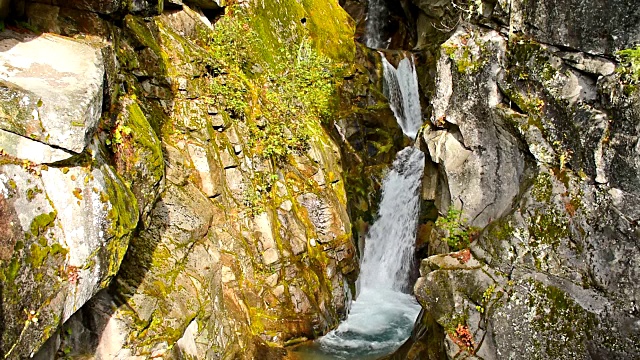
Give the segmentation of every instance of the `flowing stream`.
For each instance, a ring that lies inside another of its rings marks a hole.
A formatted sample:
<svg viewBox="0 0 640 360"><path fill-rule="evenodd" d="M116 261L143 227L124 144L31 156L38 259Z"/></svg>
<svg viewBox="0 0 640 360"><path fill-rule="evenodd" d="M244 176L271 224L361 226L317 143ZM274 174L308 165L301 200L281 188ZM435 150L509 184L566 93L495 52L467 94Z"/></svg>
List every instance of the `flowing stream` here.
<svg viewBox="0 0 640 360"><path fill-rule="evenodd" d="M420 206L420 190L424 167L425 155L419 150L410 146L398 152L391 169L385 177L382 186L382 195L377 218L367 233L358 284L358 297L352 302L348 317L337 328L318 340L292 350L292 355L296 358L307 360L344 359L355 360L372 360L392 353L410 336L415 320L421 308L412 295L405 292L410 285L409 280L414 252ZM405 57L394 67L381 51L384 75L384 93L399 124L405 134L414 140L422 124L417 75L413 57ZM371 48L387 48L387 43L382 37L382 28L388 14L383 0L370 0L368 7L366 45Z"/></svg>
<svg viewBox="0 0 640 360"><path fill-rule="evenodd" d="M353 302L347 319L334 330L311 344L297 348L294 352L301 359L309 360L332 359L375 359L393 352L409 337L420 308L413 295L404 292L409 285L420 207L420 192L424 166L425 156L419 149L409 146L398 153L389 172L383 180L382 195L377 218L366 236L359 281L359 294ZM383 55L385 83L385 92L399 124L406 135L414 139L422 123L420 105L413 59L407 58L401 60L397 69L387 62Z"/></svg>

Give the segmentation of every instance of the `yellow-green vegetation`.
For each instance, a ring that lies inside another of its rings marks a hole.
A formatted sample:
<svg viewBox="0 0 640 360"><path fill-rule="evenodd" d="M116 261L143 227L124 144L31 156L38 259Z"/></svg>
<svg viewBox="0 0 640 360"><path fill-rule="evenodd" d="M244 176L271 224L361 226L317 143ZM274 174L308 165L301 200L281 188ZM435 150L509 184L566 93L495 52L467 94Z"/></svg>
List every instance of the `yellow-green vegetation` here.
<svg viewBox="0 0 640 360"><path fill-rule="evenodd" d="M437 219L435 224L437 228L444 230L446 234L444 239L448 244L450 251L458 251L467 248L471 242L471 238L476 231L478 230L473 227L468 225L466 219L462 217L462 211L456 209L450 206L446 216L442 216Z"/></svg>
<svg viewBox="0 0 640 360"><path fill-rule="evenodd" d="M526 304L534 311L532 327L540 336L533 339L536 346L540 347L540 353L545 353L551 358L572 358L568 355L573 353L578 354L584 353L585 341L594 334L583 329L596 329L598 323L595 315L587 311L570 298L565 292L554 286L548 286L540 282L529 279L527 284L533 291L529 292Z"/></svg>
<svg viewBox="0 0 640 360"><path fill-rule="evenodd" d="M496 284L492 284L483 292L481 301L481 305L476 305L476 310L482 314L486 314L491 309L491 305L503 297L503 293L501 290L497 290Z"/></svg>
<svg viewBox="0 0 640 360"><path fill-rule="evenodd" d="M636 84L640 82L640 44L634 48L631 48L618 51L616 54L620 59L622 67L619 68L619 70L622 74L626 82Z"/></svg>
<svg viewBox="0 0 640 360"><path fill-rule="evenodd" d="M540 172L536 178L532 187L531 192L535 200L544 203L549 203L551 199L553 192L553 187L552 183L551 176L548 172Z"/></svg>
<svg viewBox="0 0 640 360"><path fill-rule="evenodd" d="M515 76L518 80L527 80L531 77L545 81L549 81L553 79L558 71L550 64L549 57L547 50L540 44L532 40L516 36L512 36L509 41L507 56L511 66L509 70L510 74Z"/></svg>
<svg viewBox="0 0 640 360"><path fill-rule="evenodd" d="M486 64L487 60L483 53L485 50L485 46L478 37L474 34L470 36L466 34L460 37L461 44L453 43L443 43L442 48L445 53L455 64L459 73L466 74L472 74L477 72Z"/></svg>
<svg viewBox="0 0 640 360"><path fill-rule="evenodd" d="M235 118L243 120L250 130L248 144L256 153L276 162L285 161L289 155L305 151L309 146L310 139L321 131L321 120L331 115L331 106L341 69L339 64L317 51L311 46L312 40L309 34L297 33L293 42L281 44L267 57L263 56L264 49L275 48L269 32L259 32L253 27L256 23L255 17L237 10L224 17L218 22L209 42L210 51L218 62L213 72L214 76L210 90L219 104Z"/></svg>

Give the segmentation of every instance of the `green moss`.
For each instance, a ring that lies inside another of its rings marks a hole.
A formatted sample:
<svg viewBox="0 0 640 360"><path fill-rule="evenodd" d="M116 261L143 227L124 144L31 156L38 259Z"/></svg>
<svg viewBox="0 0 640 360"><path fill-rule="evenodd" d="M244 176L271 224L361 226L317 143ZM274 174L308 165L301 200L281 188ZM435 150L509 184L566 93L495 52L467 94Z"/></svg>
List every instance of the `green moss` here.
<svg viewBox="0 0 640 360"><path fill-rule="evenodd" d="M551 197L553 193L553 187L550 174L546 172L540 172L536 178L533 185L531 192L534 198L538 201L544 203L548 203L551 201Z"/></svg>
<svg viewBox="0 0 640 360"><path fill-rule="evenodd" d="M464 312L450 314L449 317L443 318L439 322L447 333L455 333L456 328L460 325L467 325L469 318L468 311L462 311Z"/></svg>
<svg viewBox="0 0 640 360"><path fill-rule="evenodd" d="M484 53L485 51L485 45L479 37L475 33L473 37L465 36L461 36L461 41L465 44L447 43L443 44L441 48L444 52L455 64L458 72L460 73L469 75L477 72L487 63L487 59Z"/></svg>
<svg viewBox="0 0 640 360"><path fill-rule="evenodd" d="M568 222L564 213L559 211L549 205L548 207L534 210L530 217L527 220L529 236L528 247L534 258L536 268L541 269L545 262L545 257L548 252L545 248L549 247L555 251L559 248L562 240L568 238L571 234Z"/></svg>
<svg viewBox="0 0 640 360"><path fill-rule="evenodd" d="M633 48L631 48L618 51L616 54L619 58L622 66L618 70L623 76L625 80L628 84L638 84L640 81L640 45Z"/></svg>
<svg viewBox="0 0 640 360"><path fill-rule="evenodd" d="M27 189L26 196L26 197L28 201L33 201L31 200L35 199L36 195L42 193L42 189L36 186L36 187L31 188Z"/></svg>
<svg viewBox="0 0 640 360"><path fill-rule="evenodd" d="M154 173L155 179L160 179L164 174L164 160L160 142L155 132L150 125L144 113L137 102L133 101L127 105L127 114L129 115L124 124L132 129L132 138L136 145L136 159L131 159L132 162L144 161L148 170ZM139 158L144 155L143 159Z"/></svg>
<svg viewBox="0 0 640 360"><path fill-rule="evenodd" d="M170 62L167 54L163 51L157 38L150 28L151 24L145 22L143 18L131 15L127 15L124 20L125 27L133 37L137 41L144 46L152 50L160 61L156 63L161 73L168 74L167 65Z"/></svg>
<svg viewBox="0 0 640 360"><path fill-rule="evenodd" d="M548 286L533 280L528 280L533 291L528 294L527 304L535 313L532 326L538 335L533 340L539 348L551 358L574 358L569 355L586 354L586 341L591 339L593 332L588 330L597 328L598 321L595 315L585 310L569 297L565 292L554 286Z"/></svg>
<svg viewBox="0 0 640 360"><path fill-rule="evenodd" d="M39 133L44 131L42 128L38 129L28 129L27 125L33 123L33 117L32 112L37 111L36 102L38 97L34 94L4 81L0 81L0 122L5 130L24 136L30 136L27 130L33 132L34 130ZM24 99L28 99L28 105L25 104Z"/></svg>
<svg viewBox="0 0 640 360"><path fill-rule="evenodd" d="M19 271L21 267L20 262L17 256L14 256L11 260L10 264L4 269L3 270L4 276L4 280L9 283L13 282L17 277Z"/></svg>
<svg viewBox="0 0 640 360"><path fill-rule="evenodd" d="M35 243L29 247L30 254L29 261L32 268L40 267L44 264L44 260L46 259L49 254L49 247L42 247Z"/></svg>
<svg viewBox="0 0 640 360"><path fill-rule="evenodd" d="M54 210L53 212L40 214L33 219L30 228L30 233L35 237L37 237L44 234L44 232L53 222L56 218L57 214Z"/></svg>
<svg viewBox="0 0 640 360"><path fill-rule="evenodd" d="M519 80L526 80L531 78L535 78L541 81L550 81L557 75L557 70L549 63L549 55L546 49L540 44L529 39L515 37L510 40L507 55L512 66L510 69L511 73L516 75Z"/></svg>
<svg viewBox="0 0 640 360"><path fill-rule="evenodd" d="M124 184L123 180L109 168L105 168L104 175L109 203L111 205L107 216L108 220L109 228L107 229L109 236L114 238L108 244L103 254L104 258L104 264L108 264L108 274L102 284L104 286L108 285L112 277L117 273L128 247L131 234L138 224L139 216L137 201L134 195Z"/></svg>
<svg viewBox="0 0 640 360"><path fill-rule="evenodd" d="M288 0L279 1L263 2L261 6L254 7L253 12L249 14L249 22L253 28L263 40L264 46L260 51L261 57L268 60L273 64L278 60L271 55L276 53L284 46L300 43L304 38L310 38L315 49L332 60L339 62L348 62L353 58L355 50L353 35L355 31L353 21L338 5L336 1L314 0L304 0L300 1ZM304 24L301 19L305 19Z"/></svg>

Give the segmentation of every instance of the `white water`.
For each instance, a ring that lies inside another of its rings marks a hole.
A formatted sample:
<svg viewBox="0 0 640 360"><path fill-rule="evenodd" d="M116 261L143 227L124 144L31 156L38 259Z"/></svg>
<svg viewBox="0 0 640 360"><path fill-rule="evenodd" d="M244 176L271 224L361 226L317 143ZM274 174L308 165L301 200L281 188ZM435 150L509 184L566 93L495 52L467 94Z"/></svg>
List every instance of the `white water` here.
<svg viewBox="0 0 640 360"><path fill-rule="evenodd" d="M384 3L384 0L369 0L368 5L365 32L365 43L368 48L387 48L388 42L383 39L383 27L387 17L388 17L388 11Z"/></svg>
<svg viewBox="0 0 640 360"><path fill-rule="evenodd" d="M392 170L388 173L383 182L382 197L378 213L378 218L370 228L365 241L365 248L359 281L362 288L369 288L402 291L408 283L413 257L420 206L419 193L424 166L424 153L412 147L407 147L398 153L394 162Z"/></svg>
<svg viewBox="0 0 640 360"><path fill-rule="evenodd" d="M409 283L409 273L412 265L420 205L419 196L425 156L420 150L410 146L399 152L390 171L384 179L380 207L377 219L367 234L359 281L361 290L357 299L353 302L347 319L335 330L320 339L313 346L296 350L301 359L371 359L388 354L396 349L409 337L420 308L413 295L401 292Z"/></svg>
<svg viewBox="0 0 640 360"><path fill-rule="evenodd" d="M371 360L392 353L410 336L415 320L421 308L412 295L402 292L408 285L413 259L420 207L420 190L424 167L425 156L419 149L409 146L398 153L390 171L383 181L382 196L377 219L371 227L366 237L360 272L358 297L352 303L347 319L334 330L316 341L293 350L291 354L305 360L347 359L352 360ZM417 75L413 58L402 58L396 70L381 53L384 66L385 92L398 123L406 135L414 139L422 124ZM388 44L382 38L382 27L387 15L383 0L370 0L366 28L366 45L371 48L386 48Z"/></svg>
<svg viewBox="0 0 640 360"><path fill-rule="evenodd" d="M423 123L422 120L417 73L415 68L413 56L403 58L399 63L397 69L390 64L382 52L381 55L383 64L384 84L384 92L389 101L392 110L399 124L406 135L414 139Z"/></svg>

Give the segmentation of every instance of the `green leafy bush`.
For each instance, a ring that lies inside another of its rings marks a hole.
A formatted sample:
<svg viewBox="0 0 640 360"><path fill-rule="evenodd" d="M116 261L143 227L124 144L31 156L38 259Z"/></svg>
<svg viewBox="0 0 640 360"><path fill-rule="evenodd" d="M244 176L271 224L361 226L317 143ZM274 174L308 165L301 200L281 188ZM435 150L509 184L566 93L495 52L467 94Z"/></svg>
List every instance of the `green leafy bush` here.
<svg viewBox="0 0 640 360"><path fill-rule="evenodd" d="M267 59L260 53L266 48L271 48L273 44L265 44L266 40L252 28L250 18L240 12L233 11L234 16L226 16L216 23L214 34L208 39L209 49L217 62L210 72L213 76L211 91L215 96L216 102L234 118L245 122L250 132L248 144L256 153L276 162L285 161L290 154L301 153L308 149L310 141L317 132L321 130L321 121L330 115L339 67L326 57L320 54L310 46L311 39L307 36L300 36L288 43L280 44L278 49Z"/></svg>
<svg viewBox="0 0 640 360"><path fill-rule="evenodd" d="M472 235L476 233L477 229L468 225L465 218L462 217L462 212L452 207L451 206L445 217L440 217L437 219L435 224L437 228L444 230L446 235L444 239L447 243L451 251L458 251L469 247Z"/></svg>

